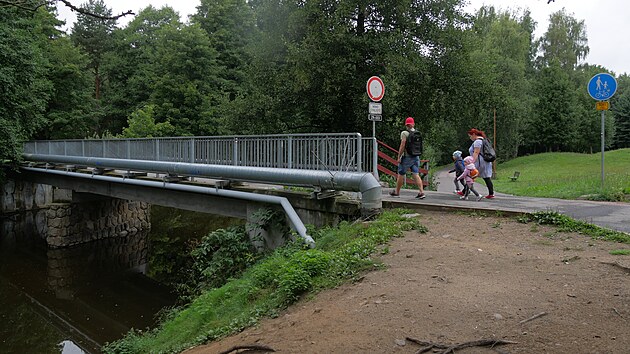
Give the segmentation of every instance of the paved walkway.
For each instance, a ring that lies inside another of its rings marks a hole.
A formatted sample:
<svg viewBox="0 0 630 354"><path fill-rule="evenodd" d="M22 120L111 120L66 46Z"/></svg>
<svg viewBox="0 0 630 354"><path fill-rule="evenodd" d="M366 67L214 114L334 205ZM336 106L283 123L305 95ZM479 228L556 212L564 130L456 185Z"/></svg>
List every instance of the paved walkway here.
<svg viewBox="0 0 630 354"><path fill-rule="evenodd" d="M585 201L581 200L569 200L550 198L544 198L522 197L496 193L496 198L490 200L485 198L481 201L470 200L466 201L460 200L458 195L453 194L454 186L453 182L454 174L449 174L445 170L439 172L435 182L439 182L437 191L426 191L427 198L422 200L415 199L418 190L402 189L399 197L390 197L389 192L393 189L383 188L383 201L385 206L414 208L415 207L440 208L470 210L499 211L517 213L529 213L539 211L556 211L576 219L582 220L596 225L623 232L630 233L630 203ZM486 195L488 191L482 182L475 184L475 188L479 193Z"/></svg>

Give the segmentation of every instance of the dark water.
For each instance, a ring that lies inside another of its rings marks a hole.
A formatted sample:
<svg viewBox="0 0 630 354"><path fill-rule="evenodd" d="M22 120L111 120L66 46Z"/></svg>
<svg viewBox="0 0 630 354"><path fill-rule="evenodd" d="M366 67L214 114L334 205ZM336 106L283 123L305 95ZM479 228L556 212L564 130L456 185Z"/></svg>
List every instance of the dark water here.
<svg viewBox="0 0 630 354"><path fill-rule="evenodd" d="M157 314L164 308L175 304L176 296L170 287L164 284L177 278L181 265L185 263L182 258L195 240L213 230L240 222L235 220L165 208L152 207L152 230L122 239L116 238L58 250L47 249L42 239L28 225L17 231L14 227L9 233L4 226L0 235L0 353L97 353L103 344L120 338L132 328L143 329L153 327L157 322Z"/></svg>

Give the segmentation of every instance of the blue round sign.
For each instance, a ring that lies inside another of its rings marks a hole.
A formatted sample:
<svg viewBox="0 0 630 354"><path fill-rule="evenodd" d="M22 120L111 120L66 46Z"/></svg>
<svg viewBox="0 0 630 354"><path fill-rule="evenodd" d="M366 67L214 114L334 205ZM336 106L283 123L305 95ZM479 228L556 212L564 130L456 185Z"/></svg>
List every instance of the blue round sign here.
<svg viewBox="0 0 630 354"><path fill-rule="evenodd" d="M588 84L588 92L590 96L596 100L602 101L607 100L612 97L615 93L617 88L617 83L615 78L611 75L607 73L599 73L592 77Z"/></svg>

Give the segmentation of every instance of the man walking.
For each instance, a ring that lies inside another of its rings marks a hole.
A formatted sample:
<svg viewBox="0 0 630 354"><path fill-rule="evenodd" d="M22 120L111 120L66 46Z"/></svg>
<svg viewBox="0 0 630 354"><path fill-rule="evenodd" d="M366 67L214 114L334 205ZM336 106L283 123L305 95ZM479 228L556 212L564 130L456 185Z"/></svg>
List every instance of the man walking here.
<svg viewBox="0 0 630 354"><path fill-rule="evenodd" d="M420 156L422 153L422 138L419 132L414 129L415 123L413 117L408 117L405 121L406 130L402 131L400 137L401 141L398 153L398 166L396 186L395 191L390 192L390 196L399 196L400 190L402 186L407 170L411 169L413 178L419 189L419 194L415 197L418 199L424 199L426 196L423 190L423 184L419 174Z"/></svg>

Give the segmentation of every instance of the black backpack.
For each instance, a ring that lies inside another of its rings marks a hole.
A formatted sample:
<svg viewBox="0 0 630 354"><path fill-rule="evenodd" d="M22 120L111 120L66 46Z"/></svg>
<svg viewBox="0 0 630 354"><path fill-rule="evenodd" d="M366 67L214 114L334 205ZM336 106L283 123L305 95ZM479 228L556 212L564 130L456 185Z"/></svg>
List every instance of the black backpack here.
<svg viewBox="0 0 630 354"><path fill-rule="evenodd" d="M409 135L406 142L406 147L405 145L407 155L414 156L420 156L423 151L423 144L422 137L419 131L409 131Z"/></svg>
<svg viewBox="0 0 630 354"><path fill-rule="evenodd" d="M487 139L481 139L482 141L482 146L480 150L480 154L485 161L488 162L492 162L496 160L496 152Z"/></svg>

